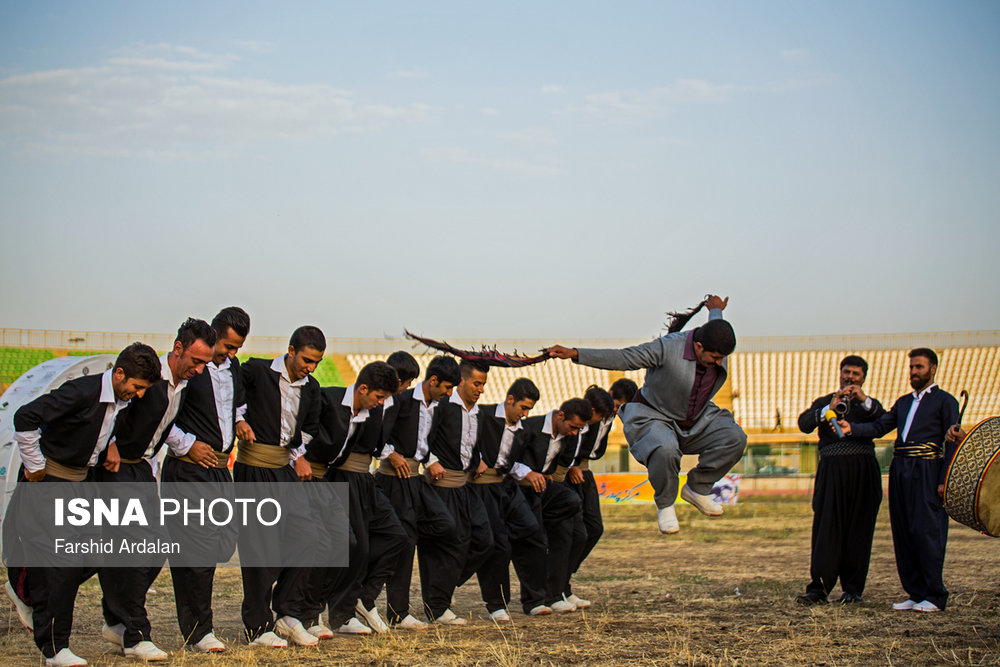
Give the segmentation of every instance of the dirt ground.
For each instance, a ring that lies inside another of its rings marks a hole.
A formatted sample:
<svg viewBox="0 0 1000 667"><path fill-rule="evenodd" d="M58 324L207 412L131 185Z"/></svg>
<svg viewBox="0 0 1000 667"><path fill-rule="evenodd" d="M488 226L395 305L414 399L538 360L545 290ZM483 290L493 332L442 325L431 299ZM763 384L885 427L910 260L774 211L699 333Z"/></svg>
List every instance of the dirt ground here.
<svg viewBox="0 0 1000 667"><path fill-rule="evenodd" d="M807 583L811 513L808 498L746 498L719 519L706 519L684 504L678 508L683 532L669 537L658 535L652 506L605 506L605 536L575 578L575 591L596 603L590 611L532 619L513 612L514 625L501 628L488 621L474 581L457 591L455 610L472 621L464 628L435 627L423 633L398 632L374 637L337 637L312 648L250 649L241 644L239 570L221 569L216 579L215 632L233 645L227 653L208 657L181 650L169 572L162 572L148 603L156 643L170 653L173 665L243 665L787 665L1000 665L1000 542L952 522L944 577L952 595L946 613L891 612L889 604L905 599L896 577L886 503L880 515L864 604L841 607L835 604L806 608L793 601ZM99 588L95 578L85 585L77 602L72 648L95 665L123 665L129 662L110 651L100 638ZM4 598L0 602L0 665L39 665L39 654Z"/></svg>

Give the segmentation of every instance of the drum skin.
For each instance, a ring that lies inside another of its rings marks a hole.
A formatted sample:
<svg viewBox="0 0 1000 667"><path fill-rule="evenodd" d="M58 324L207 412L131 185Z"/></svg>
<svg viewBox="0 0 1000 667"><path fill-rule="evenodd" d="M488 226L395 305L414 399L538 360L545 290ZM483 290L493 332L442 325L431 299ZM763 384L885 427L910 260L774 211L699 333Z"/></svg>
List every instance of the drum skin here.
<svg viewBox="0 0 1000 667"><path fill-rule="evenodd" d="M1000 417L992 417L977 424L960 444L948 469L945 480L945 509L953 519L985 534L995 537L1000 536Z"/></svg>

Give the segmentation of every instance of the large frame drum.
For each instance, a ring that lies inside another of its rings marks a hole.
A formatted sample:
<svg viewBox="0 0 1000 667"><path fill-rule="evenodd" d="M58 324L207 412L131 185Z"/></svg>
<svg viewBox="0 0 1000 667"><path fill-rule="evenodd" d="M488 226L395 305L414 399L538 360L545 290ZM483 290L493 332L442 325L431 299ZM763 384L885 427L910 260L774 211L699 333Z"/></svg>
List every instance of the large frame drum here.
<svg viewBox="0 0 1000 667"><path fill-rule="evenodd" d="M109 355L59 357L48 360L36 366L22 375L9 386L0 398L0 527L5 517L7 508L14 491L21 462L20 453L14 438L13 416L19 407L55 389L67 381L82 376L102 373L113 366L117 355Z"/></svg>
<svg viewBox="0 0 1000 667"><path fill-rule="evenodd" d="M945 509L953 519L987 535L1000 538L1000 417L992 417L977 424L960 444L948 469L945 480Z"/></svg>

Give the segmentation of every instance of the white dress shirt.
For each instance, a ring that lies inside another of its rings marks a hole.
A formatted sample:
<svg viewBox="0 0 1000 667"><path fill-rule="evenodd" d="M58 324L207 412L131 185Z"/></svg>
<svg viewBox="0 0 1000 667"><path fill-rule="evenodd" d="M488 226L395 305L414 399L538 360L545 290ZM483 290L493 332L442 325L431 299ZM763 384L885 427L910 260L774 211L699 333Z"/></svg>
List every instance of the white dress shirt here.
<svg viewBox="0 0 1000 667"><path fill-rule="evenodd" d="M142 458L151 459L156 445L160 440L166 427L175 419L179 410L182 392L187 385L187 380L175 381L168 362L169 353L160 357L161 369L161 376L167 383L167 407L154 433L151 441L143 454ZM177 437L183 433L178 429L172 429L166 440L177 442Z"/></svg>
<svg viewBox="0 0 1000 667"><path fill-rule="evenodd" d="M524 427L519 419L516 424L512 425L506 419L505 403L501 403L497 405L495 417L505 419L505 424L504 431L501 438L495 468L502 468L506 465L511 454L512 447L516 432ZM513 462L510 466L509 475L517 480L522 480L532 470L528 466L520 462Z"/></svg>
<svg viewBox="0 0 1000 667"><path fill-rule="evenodd" d="M553 419L555 410L547 414L543 425L542 432L550 436L546 457L542 470L547 470L553 461L557 456L561 447L561 441L564 435L553 435Z"/></svg>
<svg viewBox="0 0 1000 667"><path fill-rule="evenodd" d="M419 382L414 388L412 396L413 400L419 401L419 409L417 443L414 458L419 461L428 454L429 447L428 438L434 411L439 402L432 400L428 406L424 392L423 382ZM380 458L385 459L396 450L391 444L386 443ZM436 462L437 458L431 454L426 465Z"/></svg>
<svg viewBox="0 0 1000 667"><path fill-rule="evenodd" d="M900 434L901 441L905 443L914 418L922 398L932 390L936 385L936 383L932 383L919 392L914 391L912 394L914 398L909 411L907 415L903 430Z"/></svg>
<svg viewBox="0 0 1000 667"><path fill-rule="evenodd" d="M468 469L476 442L478 430L478 416L479 408L478 403L474 404L471 409L466 406L464 400L457 394L451 398L451 402L459 406L462 411L462 433L460 451L460 455L462 470Z"/></svg>
<svg viewBox="0 0 1000 667"><path fill-rule="evenodd" d="M273 360L270 367L273 371L280 372L279 385L281 400L280 433L279 445L286 448L294 435L300 403L301 389L309 380L308 375L294 382L291 381L285 362L287 353ZM301 442L300 446L289 452L292 463L304 454L306 447L314 436L303 431L301 435Z"/></svg>
<svg viewBox="0 0 1000 667"><path fill-rule="evenodd" d="M351 416L346 437L338 453L332 460L337 460L343 453L346 448L348 443L356 431L359 425L365 422L369 416L369 409L362 409L356 414L354 414L354 398L355 384L351 384L346 390L341 405L348 408L351 412Z"/></svg>

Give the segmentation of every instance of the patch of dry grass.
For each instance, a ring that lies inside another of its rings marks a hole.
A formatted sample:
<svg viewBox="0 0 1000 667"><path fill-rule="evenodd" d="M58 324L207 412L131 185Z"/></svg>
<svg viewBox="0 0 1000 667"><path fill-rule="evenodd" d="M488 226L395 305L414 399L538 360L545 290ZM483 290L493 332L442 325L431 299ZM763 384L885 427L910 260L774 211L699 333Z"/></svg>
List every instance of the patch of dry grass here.
<svg viewBox="0 0 1000 667"><path fill-rule="evenodd" d="M679 508L682 533L667 538L656 533L654 509L647 506L604 506L606 534L574 581L579 594L596 601L592 611L531 619L512 609L513 625L499 626L489 620L474 581L457 592L455 610L471 619L465 628L434 627L423 633L399 632L377 637L337 637L316 647L268 651L242 646L239 613L241 590L238 569L221 569L216 578L216 631L232 648L219 656L202 656L180 650L169 571L162 573L148 602L156 642L170 652L173 665L241 667L272 665L497 665L689 665L706 666L811 664L816 665L1000 665L1000 543L953 523L944 578L952 593L946 613L891 612L888 605L903 598L896 575L885 503L879 519L865 603L843 608L833 604L807 608L793 603L807 582L811 512L807 498L752 498L712 521L683 506ZM78 603L72 646L78 654L99 665L128 665L100 640L100 591L95 579L83 587ZM0 616L0 662L4 665L38 665L39 655L9 606Z"/></svg>

